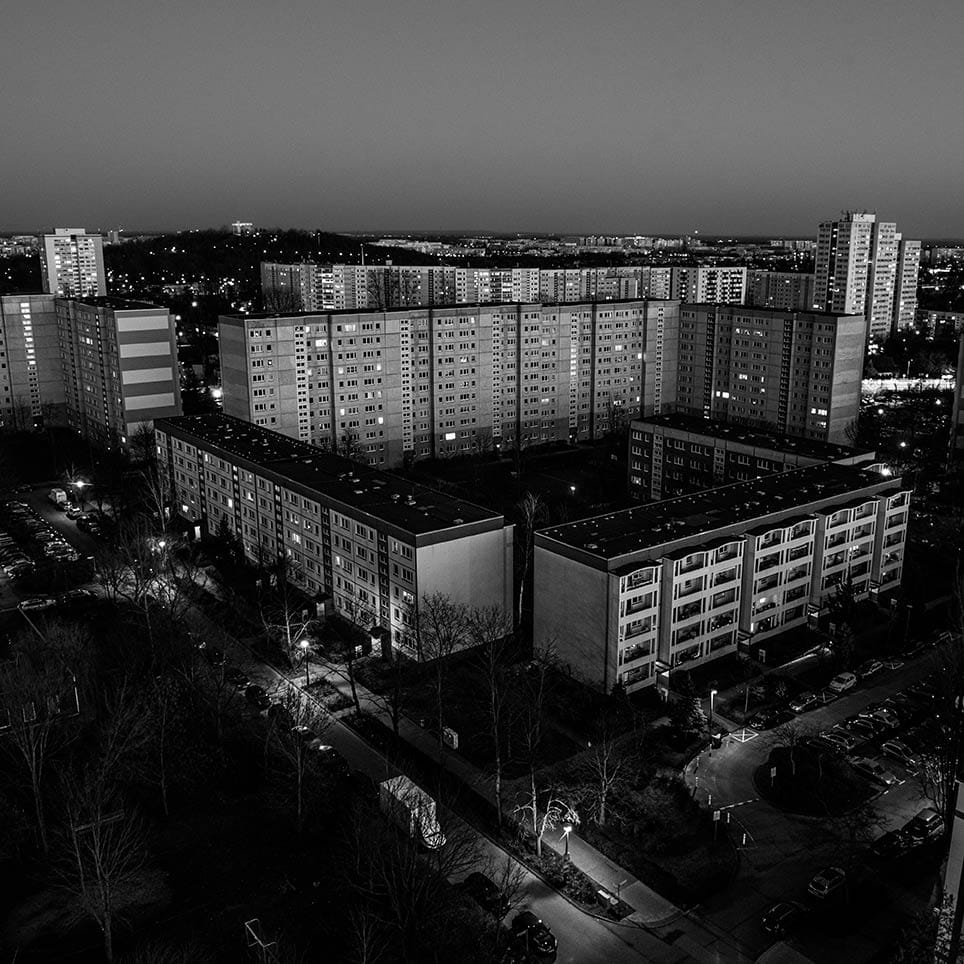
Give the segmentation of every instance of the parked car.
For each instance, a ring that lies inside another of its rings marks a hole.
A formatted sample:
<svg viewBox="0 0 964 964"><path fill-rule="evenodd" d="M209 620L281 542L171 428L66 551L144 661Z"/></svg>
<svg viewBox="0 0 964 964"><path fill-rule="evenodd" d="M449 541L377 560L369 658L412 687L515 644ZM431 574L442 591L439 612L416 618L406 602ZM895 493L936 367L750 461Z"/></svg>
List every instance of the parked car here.
<svg viewBox="0 0 964 964"><path fill-rule="evenodd" d="M938 839L942 836L944 829L944 821L940 814L932 809L928 808L921 811L906 824L904 829L911 841L917 845Z"/></svg>
<svg viewBox="0 0 964 964"><path fill-rule="evenodd" d="M821 738L834 744L847 754L856 747L860 741L857 737L837 728L834 728L819 735Z"/></svg>
<svg viewBox="0 0 964 964"><path fill-rule="evenodd" d="M98 597L93 591L85 589L73 589L60 594L57 598L57 605L64 607L77 607L94 604L98 601Z"/></svg>
<svg viewBox="0 0 964 964"><path fill-rule="evenodd" d="M886 769L879 763L868 758L854 758L850 763L856 771L867 777L877 783L888 788L901 783L895 775Z"/></svg>
<svg viewBox="0 0 964 964"><path fill-rule="evenodd" d="M71 506L66 511L67 518L75 521L86 516L86 513L80 508L76 506Z"/></svg>
<svg viewBox="0 0 964 964"><path fill-rule="evenodd" d="M805 913L805 909L800 903L793 901L784 901L772 905L764 914L761 920L761 925L764 931L770 935L779 939L786 937L800 922Z"/></svg>
<svg viewBox="0 0 964 964"><path fill-rule="evenodd" d="M830 866L817 873L808 884L808 893L821 900L843 893L846 887L847 875L845 870L836 866Z"/></svg>
<svg viewBox="0 0 964 964"><path fill-rule="evenodd" d="M54 598L43 596L27 597L19 603L17 608L21 611L39 611L48 610L52 608L57 604Z"/></svg>
<svg viewBox="0 0 964 964"><path fill-rule="evenodd" d="M870 659L861 664L855 671L856 676L861 680L869 679L881 672L884 668L883 663L875 659Z"/></svg>
<svg viewBox="0 0 964 964"><path fill-rule="evenodd" d="M794 718L794 714L790 711L784 708L770 709L759 712L750 718L747 722L749 727L759 730L767 730L783 724Z"/></svg>
<svg viewBox="0 0 964 964"><path fill-rule="evenodd" d="M557 953L557 942L549 927L531 911L522 911L513 919L511 930L513 941L518 946L524 947L531 957L539 961L554 961Z"/></svg>
<svg viewBox="0 0 964 964"><path fill-rule="evenodd" d="M273 703L264 688L257 684L251 684L245 690L245 698L248 703L260 710L265 710Z"/></svg>
<svg viewBox="0 0 964 964"><path fill-rule="evenodd" d="M829 689L838 693L843 693L853 688L857 683L857 677L852 672L842 672L833 678L828 685Z"/></svg>
<svg viewBox="0 0 964 964"><path fill-rule="evenodd" d="M815 737L807 741L809 746L817 750L842 755L846 754L846 748L837 741L828 739L825 733Z"/></svg>
<svg viewBox="0 0 964 964"><path fill-rule="evenodd" d="M920 758L905 743L901 741L892 740L884 742L881 746L881 751L883 755L895 760L910 769L916 770L920 765Z"/></svg>
<svg viewBox="0 0 964 964"><path fill-rule="evenodd" d="M323 743L319 741L317 744L312 744L312 748L314 752L314 758L316 762L325 767L342 776L347 776L351 771L346 759L332 746Z"/></svg>
<svg viewBox="0 0 964 964"><path fill-rule="evenodd" d="M472 872L465 879L463 886L467 893L482 907L494 916L497 920L501 920L509 910L509 903L504 894L492 880L484 874L479 872Z"/></svg>
<svg viewBox="0 0 964 964"><path fill-rule="evenodd" d="M880 724L865 718L858 718L849 720L842 724L838 724L838 726L862 740L873 740L881 733Z"/></svg>
<svg viewBox="0 0 964 964"><path fill-rule="evenodd" d="M892 658L883 661L884 668L888 670L895 670L901 668L904 664L903 660L896 658Z"/></svg>
<svg viewBox="0 0 964 964"><path fill-rule="evenodd" d="M876 856L886 859L900 856L908 852L912 846L912 841L902 828L884 834L871 845L871 850Z"/></svg>
<svg viewBox="0 0 964 964"><path fill-rule="evenodd" d="M880 722L886 730L891 730L899 729L902 724L900 716L892 710L881 708L874 711L869 718Z"/></svg>
<svg viewBox="0 0 964 964"><path fill-rule="evenodd" d="M804 691L789 702L789 708L795 713L801 713L810 709L816 705L817 699L815 693L808 691Z"/></svg>

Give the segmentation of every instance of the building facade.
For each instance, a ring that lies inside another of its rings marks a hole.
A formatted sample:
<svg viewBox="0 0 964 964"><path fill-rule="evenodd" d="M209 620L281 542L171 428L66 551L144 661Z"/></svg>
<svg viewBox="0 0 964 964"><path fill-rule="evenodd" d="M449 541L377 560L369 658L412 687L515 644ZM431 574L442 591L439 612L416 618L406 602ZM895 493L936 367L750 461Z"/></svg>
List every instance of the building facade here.
<svg viewBox="0 0 964 964"><path fill-rule="evenodd" d="M671 301L634 301L609 303L456 305L377 312L339 312L222 316L219 326L224 412L300 440L350 454L382 467L396 466L411 458L435 458L525 445L596 438L639 415L659 410L663 377L662 345L665 333L677 327L679 305Z"/></svg>
<svg viewBox="0 0 964 964"><path fill-rule="evenodd" d="M56 312L67 419L68 424L96 445L107 448L127 446L139 427L158 418L180 414L180 393L174 323L166 308L109 297L77 299L56 298Z"/></svg>
<svg viewBox="0 0 964 964"><path fill-rule="evenodd" d="M741 649L760 657L768 639L793 627L818 621L837 587L849 585L857 597L877 597L895 590L901 581L910 495L897 480L868 470L832 464L821 464L543 530L536 532L534 566L534 639L554 639L560 656L585 683L607 692L618 684L631 691L658 683L665 686L672 670L693 667Z"/></svg>
<svg viewBox="0 0 964 964"><path fill-rule="evenodd" d="M882 341L901 327L912 324L917 301L917 282L920 257L920 242L903 239L893 222L879 222L874 214L845 211L841 219L824 221L819 226L815 260L814 307L819 310L847 314L863 314L868 337Z"/></svg>
<svg viewBox="0 0 964 964"><path fill-rule="evenodd" d="M56 228L53 234L42 235L41 262L44 292L66 297L94 297L106 295L106 277L103 258L103 237L98 234L87 234L84 228Z"/></svg>
<svg viewBox="0 0 964 964"><path fill-rule="evenodd" d="M663 372L662 407L652 411L657 415L674 411L747 427L843 445L858 414L865 342L862 317L813 312L791 312L720 305L682 305L677 328L669 330L663 342L662 359Z"/></svg>
<svg viewBox="0 0 964 964"><path fill-rule="evenodd" d="M847 447L751 430L689 415L669 414L633 421L630 428L628 481L630 496L643 501L656 501L825 462L847 465L873 464L875 451L860 451Z"/></svg>
<svg viewBox="0 0 964 964"><path fill-rule="evenodd" d="M254 562L286 562L291 577L309 596L330 597L336 611L365 629L376 625L391 633L392 645L419 658L418 618L421 601L438 593L467 608L495 606L512 613L513 529L502 516L223 414L161 419L154 424L160 467L171 485L177 513L210 534L225 524L241 539L246 556Z"/></svg>
<svg viewBox="0 0 964 964"><path fill-rule="evenodd" d="M748 272L746 305L754 307L762 307L788 311L807 311L812 309L814 296L814 274L799 272L785 272L751 269Z"/></svg>
<svg viewBox="0 0 964 964"><path fill-rule="evenodd" d="M64 424L66 419L64 383L54 295L44 294L0 295L0 429L22 430L52 424Z"/></svg>
<svg viewBox="0 0 964 964"><path fill-rule="evenodd" d="M378 310L433 305L508 303L570 303L651 298L740 304L745 301L747 290L747 268L735 266L615 266L588 268L519 268L321 264L309 263L286 264L265 262L261 264L262 292L266 311Z"/></svg>

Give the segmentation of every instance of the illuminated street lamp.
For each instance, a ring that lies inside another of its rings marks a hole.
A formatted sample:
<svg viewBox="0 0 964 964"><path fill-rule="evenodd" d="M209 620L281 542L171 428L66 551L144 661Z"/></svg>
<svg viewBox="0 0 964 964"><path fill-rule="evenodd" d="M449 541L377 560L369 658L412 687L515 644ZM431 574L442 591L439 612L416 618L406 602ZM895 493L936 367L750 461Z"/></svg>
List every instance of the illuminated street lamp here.
<svg viewBox="0 0 964 964"><path fill-rule="evenodd" d="M573 485L570 485L570 492L572 496L575 496L576 491L576 487L573 483Z"/></svg>
<svg viewBox="0 0 964 964"><path fill-rule="evenodd" d="M81 504L82 509L84 504L83 497L83 491L87 484L85 480L81 479L73 480L72 486L76 489L78 500Z"/></svg>
<svg viewBox="0 0 964 964"><path fill-rule="evenodd" d="M308 639L302 639L299 645L302 650L305 667L305 677L306 681L305 684L306 690L309 686L310 681L309 672L309 664L308 653L310 644Z"/></svg>
<svg viewBox="0 0 964 964"><path fill-rule="evenodd" d="M564 860L568 862L571 861L569 850L569 839L574 827L571 822L568 822L563 825L562 829L565 843Z"/></svg>
<svg viewBox="0 0 964 964"><path fill-rule="evenodd" d="M715 689L711 689L709 694L710 704L710 708L709 721L711 725L713 721L714 699L718 691Z"/></svg>

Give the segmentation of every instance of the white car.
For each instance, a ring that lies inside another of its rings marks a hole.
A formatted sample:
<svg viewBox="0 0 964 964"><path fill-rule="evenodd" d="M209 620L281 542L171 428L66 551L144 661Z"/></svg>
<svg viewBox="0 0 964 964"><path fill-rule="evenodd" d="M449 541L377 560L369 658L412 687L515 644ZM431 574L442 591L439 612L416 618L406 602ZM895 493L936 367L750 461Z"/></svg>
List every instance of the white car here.
<svg viewBox="0 0 964 964"><path fill-rule="evenodd" d="M50 609L56 605L56 601L52 598L48 597L41 597L32 597L22 600L18 605L18 609L22 611L38 611Z"/></svg>
<svg viewBox="0 0 964 964"><path fill-rule="evenodd" d="M855 687L857 683L857 678L855 674L850 672L842 672L833 678L829 684L829 689L837 693L843 693Z"/></svg>

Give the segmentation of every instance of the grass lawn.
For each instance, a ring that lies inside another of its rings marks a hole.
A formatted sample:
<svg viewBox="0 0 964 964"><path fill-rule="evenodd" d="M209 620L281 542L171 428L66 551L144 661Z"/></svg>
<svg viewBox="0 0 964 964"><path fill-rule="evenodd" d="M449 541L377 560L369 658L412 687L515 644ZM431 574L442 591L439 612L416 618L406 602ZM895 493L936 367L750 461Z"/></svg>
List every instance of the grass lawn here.
<svg viewBox="0 0 964 964"><path fill-rule="evenodd" d="M768 761L755 772L754 781L760 795L782 809L790 812L822 817L839 815L848 812L866 801L876 792L870 783L855 773L841 757L815 750L807 746L797 746L792 758L789 747L777 747L771 753ZM776 777L771 782L770 773L775 767Z"/></svg>

